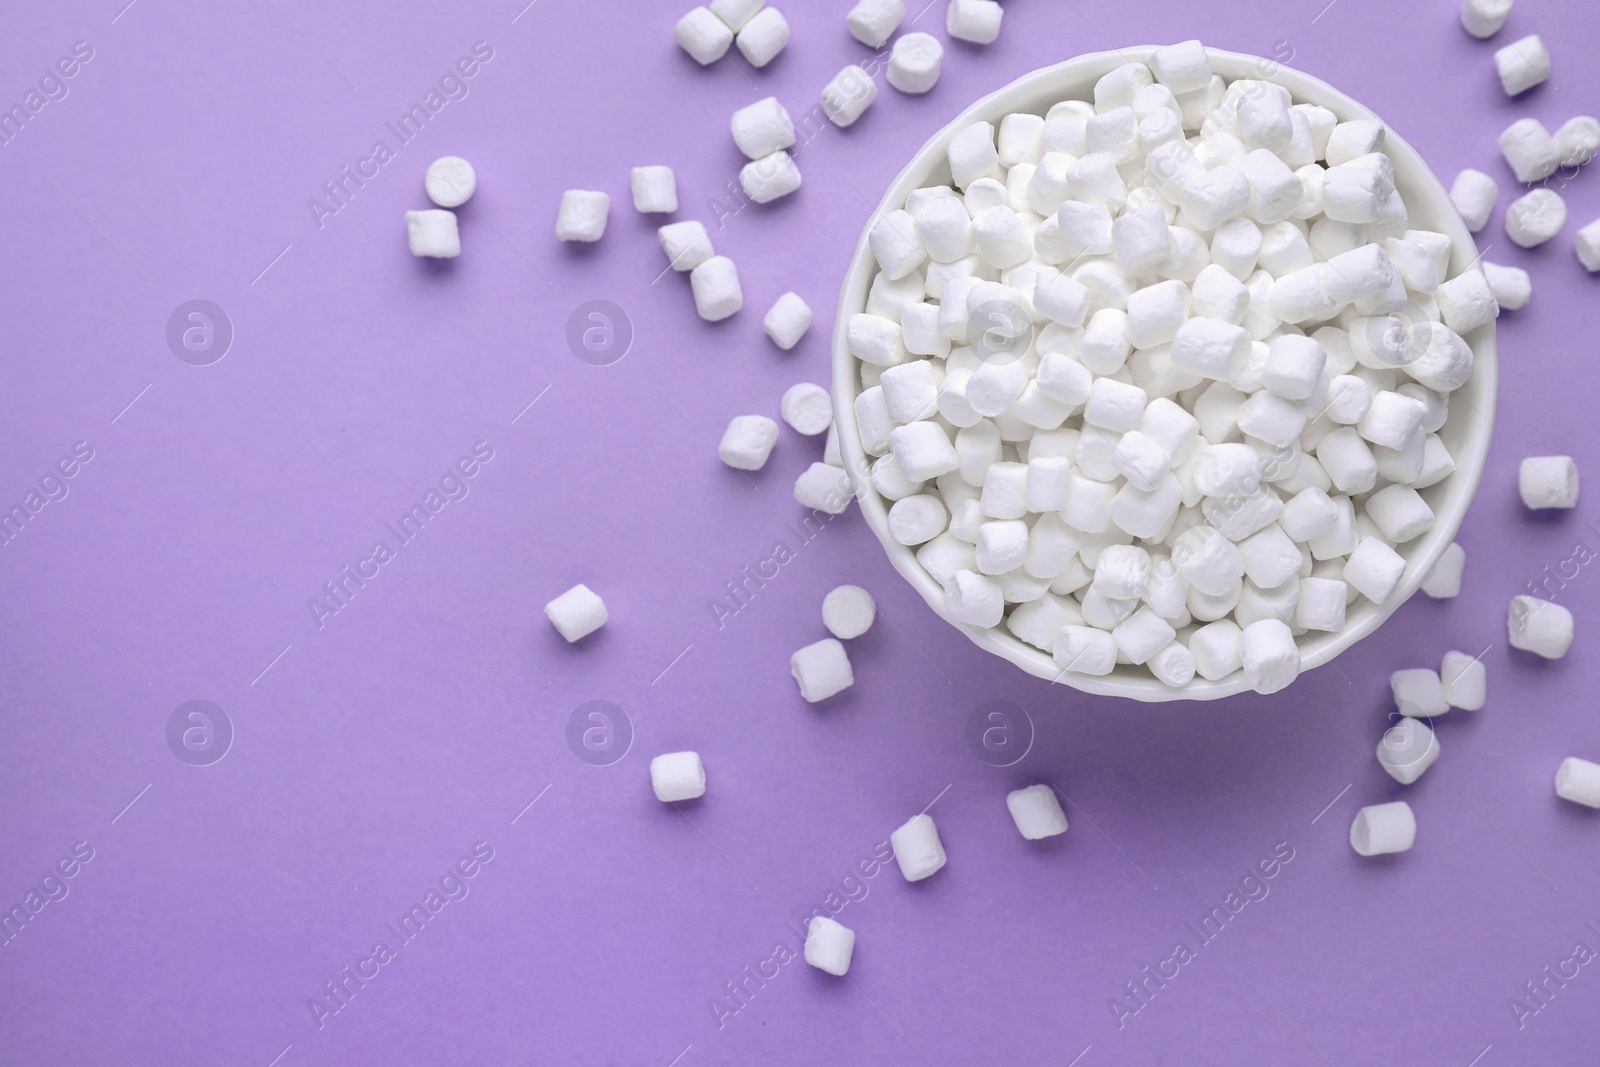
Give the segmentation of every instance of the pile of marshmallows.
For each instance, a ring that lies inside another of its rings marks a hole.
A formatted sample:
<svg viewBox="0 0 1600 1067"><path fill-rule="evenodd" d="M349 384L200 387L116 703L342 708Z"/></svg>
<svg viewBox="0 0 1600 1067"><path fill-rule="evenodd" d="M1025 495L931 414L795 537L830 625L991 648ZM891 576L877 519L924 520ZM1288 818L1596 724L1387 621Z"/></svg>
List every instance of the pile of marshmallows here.
<svg viewBox="0 0 1600 1067"><path fill-rule="evenodd" d="M1387 604L1407 570L1397 548L1430 530L1435 514L1418 491L1447 478L1455 463L1439 436L1451 393L1469 381L1474 356L1464 337L1494 321L1500 309L1481 269L1448 277L1452 243L1444 234L1410 228L1378 121L1345 121L1265 80L1223 82L1197 40L1116 69L1096 83L1093 104L1076 100L960 130L948 148L953 185L919 189L873 226L868 239L879 268L864 311L848 323L848 348L862 363L856 415L875 490L890 501L889 530L945 589L948 613L967 626L1000 627L1052 655L1063 672L1104 676L1122 663L1142 665L1169 687L1243 671L1251 688L1269 694L1293 682L1301 668L1298 634L1339 631L1356 596Z"/></svg>

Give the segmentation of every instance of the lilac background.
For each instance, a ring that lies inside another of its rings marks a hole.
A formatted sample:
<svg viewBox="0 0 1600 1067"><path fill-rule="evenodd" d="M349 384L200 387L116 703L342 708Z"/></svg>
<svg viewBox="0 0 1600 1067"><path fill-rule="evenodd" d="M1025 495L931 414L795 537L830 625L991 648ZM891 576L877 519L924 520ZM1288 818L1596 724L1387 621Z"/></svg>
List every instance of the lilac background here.
<svg viewBox="0 0 1600 1067"><path fill-rule="evenodd" d="M1460 600L1409 603L1374 637L1280 695L1187 706L1118 704L1026 678L939 622L895 575L857 513L835 521L719 630L708 605L800 517L789 487L821 446L786 431L767 469L747 479L717 462L712 443L732 414L768 412L794 380L828 381L827 341L840 277L877 194L924 139L975 97L1077 52L1198 36L1219 47L1281 56L1375 106L1447 179L1469 164L1511 182L1494 139L1515 116L1558 122L1600 106L1600 23L1580 0L1521 0L1507 33L1547 35L1556 82L1511 103L1447 0L1011 2L996 46L950 45L940 86L924 99L888 91L851 131L825 129L798 153L806 187L785 201L713 222L740 161L726 129L733 108L773 93L799 115L838 68L870 56L843 31L844 2L784 4L795 41L765 72L734 60L701 70L671 44L672 2L356 4L70 2L12 6L0 44L0 99L9 105L79 39L95 57L0 155L5 204L0 499L9 509L80 439L95 456L0 554L0 697L8 756L0 780L0 900L9 908L80 840L96 855L0 954L0 1060L21 1064L1045 1064L1577 1064L1600 1041L1600 969L1585 967L1519 1030L1507 1001L1581 940L1600 948L1600 818L1556 800L1550 780L1563 755L1600 756L1589 626L1600 592L1589 568L1559 591L1583 631L1571 658L1546 665L1505 648L1504 603L1583 543L1600 549L1592 504L1552 518L1522 511L1514 484L1521 456L1568 450L1593 471L1595 284L1572 259L1572 230L1600 213L1600 184L1587 173L1565 190L1574 222L1541 252L1511 249L1495 216L1488 258L1534 270L1534 306L1502 320L1500 421L1482 489L1461 534L1470 559ZM1441 723L1442 760L1409 791L1389 783L1371 756L1388 714L1387 672L1436 662L1445 649L1487 650L1491 705ZM628 197L627 168L656 161L676 167L683 206L740 265L747 309L726 324L704 325ZM305 204L480 39L495 53L456 101L319 230ZM495 452L469 487L319 631L305 605L480 440ZM820 598L847 579L879 596L881 623L850 647L858 684L825 706L806 706L787 675L789 652L822 636ZM795 935L789 924L847 887L858 952L846 983L791 961L719 1026L709 1003ZM480 840L495 851L469 887L319 1030L307 1005ZM1108 1003L1282 842L1295 858L1120 1031ZM462 218L464 256L442 267L406 255L401 212L423 206L422 169L447 151L475 162L481 190ZM917 886L890 869L844 884L894 827L935 799L950 866ZM976 760L963 735L969 713L992 698L1024 705L1038 734L1022 762L1000 770ZM163 340L168 314L193 297L220 303L237 330L231 352L209 368L180 363ZM637 731L631 752L609 768L580 763L563 739L572 709L595 697L622 704ZM1418 847L1404 857L1362 862L1345 842L1357 806L1405 796L1418 812ZM224 707L238 735L221 763L193 768L167 750L172 709L197 697ZM568 314L590 298L624 307L637 336L615 366L580 363L563 340ZM1006 790L1049 780L1073 800L1066 837L1030 845L1010 826ZM613 620L596 638L568 648L541 617L544 601L580 579L603 593ZM710 793L678 814L649 795L648 757L688 746L705 755ZM614 201L605 241L585 250L552 239L555 204L566 186L606 189ZM792 354L766 343L759 316L787 288L811 302L819 324ZM943 35L939 1L914 26Z"/></svg>

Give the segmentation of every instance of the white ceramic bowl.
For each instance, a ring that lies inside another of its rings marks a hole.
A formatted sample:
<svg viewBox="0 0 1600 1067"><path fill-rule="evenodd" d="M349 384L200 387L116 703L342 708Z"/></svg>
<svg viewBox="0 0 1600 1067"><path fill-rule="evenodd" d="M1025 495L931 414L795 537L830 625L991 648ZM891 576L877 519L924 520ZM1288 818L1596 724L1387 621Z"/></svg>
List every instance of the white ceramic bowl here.
<svg viewBox="0 0 1600 1067"><path fill-rule="evenodd" d="M1220 698L1248 690L1241 670L1215 682L1197 678L1183 688L1168 688L1142 667L1120 666L1108 676L1094 677L1063 673L1048 654L1013 637L1003 625L989 630L959 623L946 611L942 586L916 561L914 550L895 542L887 530L887 501L876 493L866 475L871 459L862 448L853 405L860 386L857 361L847 352L846 333L850 317L863 310L876 267L864 230L842 288L833 340L833 393L841 454L856 485L860 509L894 565L934 611L980 646L1040 678L1064 682L1082 691L1149 701ZM1400 548L1408 564L1401 586L1386 605L1377 606L1361 597L1351 606L1342 632L1305 634L1298 640L1305 668L1323 665L1374 630L1418 589L1424 577L1454 538L1480 479L1492 432L1497 380L1494 326L1490 324L1466 338L1477 357L1472 379L1451 397L1450 416L1440 434L1458 465L1449 478L1421 492L1437 516L1432 531ZM1051 105L1066 99L1090 99L1098 78L1129 61L1148 62L1154 45L1090 54L1032 72L978 101L926 142L887 190L878 209L883 213L900 208L913 188L950 182L947 147L954 134L982 119L997 124L1003 116L1019 111L1044 115ZM1444 187L1413 148L1390 129L1386 144L1413 228L1444 232L1453 239L1451 277L1472 263L1476 245L1455 210ZM1289 90L1297 102L1321 104L1344 120L1382 117L1323 82L1260 57L1208 49L1214 71L1227 80L1251 78L1274 81Z"/></svg>

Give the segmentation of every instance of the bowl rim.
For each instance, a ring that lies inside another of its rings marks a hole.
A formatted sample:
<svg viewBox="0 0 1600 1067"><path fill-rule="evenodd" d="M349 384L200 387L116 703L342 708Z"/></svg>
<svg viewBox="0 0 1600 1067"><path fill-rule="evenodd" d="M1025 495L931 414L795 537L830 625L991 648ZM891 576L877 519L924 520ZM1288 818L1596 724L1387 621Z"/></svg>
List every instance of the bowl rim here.
<svg viewBox="0 0 1600 1067"><path fill-rule="evenodd" d="M910 191L926 183L945 157L950 139L968 125L1019 111L1039 111L1028 98L1054 93L1054 100L1071 99L1072 89L1130 62L1147 63L1159 46L1145 45L1084 54L1028 73L981 97L925 141L888 187L863 230L842 285L832 339L832 390L840 456L854 485L856 502L891 563L937 615L980 647L1053 684L1058 681L1085 693L1153 702L1220 699L1251 691L1241 669L1213 682L1196 677L1183 687L1170 688L1141 669L1120 665L1109 676L1085 676L1061 670L1049 654L1016 638L1003 625L987 629L958 622L945 608L943 587L916 560L916 547L900 545L889 535L886 503L866 477L871 461L863 449L855 416L858 361L848 352L847 331L850 318L865 308L867 291L878 268L867 241L873 219L902 206ZM1450 396L1473 410L1454 412L1457 419L1477 416L1454 454L1455 471L1438 484L1442 504L1431 531L1400 549L1407 565L1400 586L1383 606L1359 598L1359 615L1336 634L1317 631L1296 638L1302 657L1302 675L1328 663L1373 632L1415 595L1430 570L1454 539L1480 484L1492 435L1499 374L1494 322L1464 337L1476 356L1471 380ZM1414 219L1420 213L1451 238L1451 278L1477 263L1476 242L1458 215L1443 184L1419 153L1373 110L1324 81L1265 57L1206 47L1214 72L1229 80L1253 78L1283 85L1298 102L1326 106L1342 121L1370 118L1385 124L1385 151L1395 163L1396 182Z"/></svg>

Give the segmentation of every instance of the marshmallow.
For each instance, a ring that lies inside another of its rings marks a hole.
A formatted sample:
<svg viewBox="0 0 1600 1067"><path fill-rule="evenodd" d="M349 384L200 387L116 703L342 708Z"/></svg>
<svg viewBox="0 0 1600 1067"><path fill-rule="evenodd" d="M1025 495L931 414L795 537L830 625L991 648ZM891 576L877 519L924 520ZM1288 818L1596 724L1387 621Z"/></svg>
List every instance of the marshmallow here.
<svg viewBox="0 0 1600 1067"><path fill-rule="evenodd" d="M712 0L709 6L712 13L724 22L735 33L741 32L751 20L764 6L766 0Z"/></svg>
<svg viewBox="0 0 1600 1067"><path fill-rule="evenodd" d="M891 834L890 843L902 874L908 882L920 881L934 874L946 864L947 858L932 817L924 813L913 817Z"/></svg>
<svg viewBox="0 0 1600 1067"><path fill-rule="evenodd" d="M1584 268L1592 273L1600 270L1600 218L1578 231L1575 242L1576 254Z"/></svg>
<svg viewBox="0 0 1600 1067"><path fill-rule="evenodd" d="M1384 203L1394 190L1394 180L1392 164L1385 155L1378 154L1364 157L1329 168L1324 178L1323 193L1325 215L1331 220L1350 223L1374 223L1381 217Z"/></svg>
<svg viewBox="0 0 1600 1067"><path fill-rule="evenodd" d="M1504 90L1508 96L1516 96L1548 80L1551 72L1551 61L1548 49L1539 35L1531 35L1496 51L1494 58L1497 70Z"/></svg>
<svg viewBox="0 0 1600 1067"><path fill-rule="evenodd" d="M727 466L741 470L758 470L764 466L778 438L778 427L774 421L764 416L736 416L731 420L718 446L718 455Z"/></svg>
<svg viewBox="0 0 1600 1067"><path fill-rule="evenodd" d="M780 413L784 421L802 435L812 436L826 432L832 426L833 414L830 394L824 389L812 383L797 383L786 391L780 403Z"/></svg>
<svg viewBox="0 0 1600 1067"><path fill-rule="evenodd" d="M633 200L636 210L641 213L671 213L677 211L678 203L674 173L670 167L657 165L633 168L631 172L631 183Z"/></svg>
<svg viewBox="0 0 1600 1067"><path fill-rule="evenodd" d="M1246 681L1250 688L1264 695L1280 691L1296 679L1301 669L1301 658L1288 625L1278 619L1269 618L1254 622L1243 629L1240 639L1240 653Z"/></svg>
<svg viewBox="0 0 1600 1067"><path fill-rule="evenodd" d="M674 37L677 44L701 65L708 65L722 58L733 43L734 35L726 23L708 8L701 6L692 9L675 24Z"/></svg>
<svg viewBox="0 0 1600 1067"><path fill-rule="evenodd" d="M1236 586L1245 573L1245 564L1239 549L1218 530L1210 526L1198 525L1184 531L1174 542L1172 559L1182 577L1196 590L1208 596L1223 596Z"/></svg>
<svg viewBox="0 0 1600 1067"><path fill-rule="evenodd" d="M722 256L713 256L694 268L689 275L698 314L707 321L721 321L736 313L742 306L742 293L736 267L732 260Z"/></svg>
<svg viewBox="0 0 1600 1067"><path fill-rule="evenodd" d="M1451 543L1433 567L1421 586L1421 590L1430 597L1437 599L1450 599L1459 595L1466 554L1458 543Z"/></svg>
<svg viewBox="0 0 1600 1067"><path fill-rule="evenodd" d="M1312 396L1323 376L1327 355L1321 344L1311 338L1298 335L1285 335L1272 340L1270 352L1263 374L1263 387L1279 396L1291 400L1307 400Z"/></svg>
<svg viewBox="0 0 1600 1067"><path fill-rule="evenodd" d="M1426 415L1427 408L1419 401L1400 393L1386 390L1377 393L1373 398L1368 413L1356 426L1358 432L1367 442L1387 448L1402 450L1410 446L1414 438L1422 433L1422 422Z"/></svg>
<svg viewBox="0 0 1600 1067"><path fill-rule="evenodd" d="M1246 575L1255 586L1264 589L1276 588L1298 575L1302 560L1300 548L1276 523L1240 541L1238 547L1245 566Z"/></svg>
<svg viewBox="0 0 1600 1067"><path fill-rule="evenodd" d="M1175 635L1174 627L1146 606L1134 612L1112 630L1112 638L1120 654L1133 664L1141 665L1172 642Z"/></svg>
<svg viewBox="0 0 1600 1067"><path fill-rule="evenodd" d="M849 969L855 941L855 932L825 915L813 915L807 924L803 954L807 964L834 976L844 976Z"/></svg>
<svg viewBox="0 0 1600 1067"><path fill-rule="evenodd" d="M943 52L943 45L930 34L918 32L906 34L897 39L891 52L886 78L890 85L902 93L917 95L929 92L937 83L941 73Z"/></svg>
<svg viewBox="0 0 1600 1067"><path fill-rule="evenodd" d="M823 462L814 462L797 478L794 488L794 496L797 502L808 508L824 511L829 514L840 514L847 508L854 492L847 472L840 468Z"/></svg>
<svg viewBox="0 0 1600 1067"><path fill-rule="evenodd" d="M1293 625L1298 629L1335 632L1343 629L1348 598L1348 587L1344 581L1307 576L1299 580L1299 597L1292 616Z"/></svg>
<svg viewBox="0 0 1600 1067"><path fill-rule="evenodd" d="M1065 833L1068 828L1067 818L1050 785L1038 784L1011 792L1006 796L1006 805L1018 830L1027 841L1040 840Z"/></svg>
<svg viewBox="0 0 1600 1067"><path fill-rule="evenodd" d="M1334 167L1373 153L1383 152L1385 146L1386 130L1382 123L1374 120L1354 120L1338 123L1330 133L1321 155L1328 167Z"/></svg>
<svg viewBox="0 0 1600 1067"><path fill-rule="evenodd" d="M1224 619L1199 627L1189 637L1189 647L1198 674L1209 681L1220 680L1241 667L1241 630L1233 621Z"/></svg>
<svg viewBox="0 0 1600 1067"><path fill-rule="evenodd" d="M1524 505L1530 509L1571 509L1577 505L1579 492L1579 474L1574 460L1569 456L1525 457L1519 468L1519 491Z"/></svg>
<svg viewBox="0 0 1600 1067"><path fill-rule="evenodd" d="M1179 329L1188 319L1189 298L1187 286L1180 281L1168 280L1136 290L1128 296L1129 339L1135 349L1148 349L1168 344L1173 341Z"/></svg>
<svg viewBox="0 0 1600 1067"><path fill-rule="evenodd" d="M1464 29L1475 38L1486 39L1497 35L1510 15L1514 0L1463 0L1460 17Z"/></svg>
<svg viewBox="0 0 1600 1067"><path fill-rule="evenodd" d="M419 211L407 211L405 217L409 250L414 256L433 258L454 258L460 255L460 241L456 215L449 210L430 209Z"/></svg>
<svg viewBox="0 0 1600 1067"><path fill-rule="evenodd" d="M1411 785L1439 758L1440 748L1433 730L1418 717L1403 717L1395 725L1386 730L1376 749L1377 759L1384 771L1402 785Z"/></svg>
<svg viewBox="0 0 1600 1067"><path fill-rule="evenodd" d="M1555 791L1560 798L1592 808L1600 808L1600 764L1573 757L1566 757L1559 766L1555 781Z"/></svg>
<svg viewBox="0 0 1600 1067"><path fill-rule="evenodd" d="M1526 306L1531 301L1532 291L1531 277L1527 271L1520 268L1502 266L1485 261L1480 265L1489 284L1496 303L1502 310L1518 310Z"/></svg>
<svg viewBox="0 0 1600 1067"><path fill-rule="evenodd" d="M1561 164L1566 167L1582 167L1591 162L1600 150L1600 121L1591 116L1579 116L1565 122L1553 135L1561 158Z"/></svg>
<svg viewBox="0 0 1600 1067"><path fill-rule="evenodd" d="M731 121L732 134L737 146L750 160L758 160L794 146L796 139L795 127L786 109L773 97L768 97L735 111Z"/></svg>
<svg viewBox="0 0 1600 1067"><path fill-rule="evenodd" d="M707 232L702 222L690 220L666 225L659 228L658 238L672 268L679 271L691 271L713 257L715 253Z"/></svg>
<svg viewBox="0 0 1600 1067"><path fill-rule="evenodd" d="M834 588L825 596L822 607L822 618L825 626L836 638L851 639L861 636L873 625L876 613L876 601L867 590L855 585L845 585Z"/></svg>
<svg viewBox="0 0 1600 1067"><path fill-rule="evenodd" d="M1405 561L1388 544L1376 537L1368 536L1361 539L1344 564L1341 578L1356 591L1379 605L1386 603L1398 587L1405 570Z"/></svg>
<svg viewBox="0 0 1600 1067"><path fill-rule="evenodd" d="M1248 359L1251 348L1250 335L1241 327L1215 318L1190 318L1178 327L1172 340L1171 359L1176 366L1197 375L1222 381L1230 380Z"/></svg>
<svg viewBox="0 0 1600 1067"><path fill-rule="evenodd" d="M1032 256L1032 245L1026 224L1018 214L1002 204L988 209L973 219L972 233L979 252L991 263L1004 270L1021 265Z"/></svg>
<svg viewBox="0 0 1600 1067"><path fill-rule="evenodd" d="M1415 817L1409 805L1404 800L1368 806L1359 810L1350 830L1350 845L1357 854L1367 857L1409 851L1414 845L1416 833ZM1477 4L1493 3L1497 0L1465 0L1468 9Z"/></svg>
<svg viewBox="0 0 1600 1067"><path fill-rule="evenodd" d="M1435 293L1440 313L1445 325L1457 335L1463 336L1497 318L1499 309L1488 281L1482 271L1473 268L1440 285Z"/></svg>
<svg viewBox="0 0 1600 1067"><path fill-rule="evenodd" d="M739 181L744 193L756 204L770 203L797 190L802 185L802 176L789 154L780 150L760 159L749 162L740 170Z"/></svg>
<svg viewBox="0 0 1600 1067"><path fill-rule="evenodd" d="M808 703L816 703L833 696L853 685L853 671L843 644L838 639L828 638L799 649L791 656L791 672L797 683L802 696Z"/></svg>
<svg viewBox="0 0 1600 1067"><path fill-rule="evenodd" d="M969 124L952 138L947 149L947 156L952 174L952 179L957 188L965 189L978 179L998 175L1000 166L993 125L984 121Z"/></svg>
<svg viewBox="0 0 1600 1067"><path fill-rule="evenodd" d="M603 600L581 582L546 604L544 610L551 623L566 641L573 643L596 631L608 621L608 614Z"/></svg>
<svg viewBox="0 0 1600 1067"><path fill-rule="evenodd" d="M763 319L763 328L768 336L779 348L787 351L793 348L810 328L813 320L813 313L803 299L793 292L787 292L774 303Z"/></svg>
<svg viewBox="0 0 1600 1067"><path fill-rule="evenodd" d="M879 216L868 233L869 246L885 277L891 280L903 278L919 268L927 260L927 253L918 234L917 227L910 213L902 209Z"/></svg>
<svg viewBox="0 0 1600 1067"><path fill-rule="evenodd" d="M824 111L831 122L842 128L848 127L856 122L876 98L878 91L877 84L860 66L852 65L844 68L824 87L821 98Z"/></svg>
<svg viewBox="0 0 1600 1067"><path fill-rule="evenodd" d="M924 544L940 534L947 528L948 512L939 497L929 494L922 494L907 497L895 502L888 512L888 525L891 535L898 543L911 546Z"/></svg>
<svg viewBox="0 0 1600 1067"><path fill-rule="evenodd" d="M1165 214L1159 204L1149 203L1118 218L1113 224L1113 246L1122 269L1130 275L1145 273L1159 265L1169 257L1174 247Z"/></svg>
<svg viewBox="0 0 1600 1067"><path fill-rule="evenodd" d="M652 759L649 767L653 791L659 802L672 803L696 799L705 794L706 779L703 765L698 752L684 751L658 755Z"/></svg>
<svg viewBox="0 0 1600 1067"><path fill-rule="evenodd" d="M1186 182L1181 192L1181 206L1186 217L1198 230L1211 231L1243 213L1250 202L1251 188L1246 175L1236 167L1222 165Z"/></svg>
<svg viewBox="0 0 1600 1067"><path fill-rule="evenodd" d="M1170 688L1179 689L1187 685L1193 678L1196 672L1194 657L1188 648L1180 641L1174 640L1149 658L1145 664L1157 679Z"/></svg>
<svg viewBox="0 0 1600 1067"><path fill-rule="evenodd" d="M425 191L432 202L442 208L456 208L467 202L476 190L476 172L469 162L459 156L444 156L432 162L426 170L424 179Z"/></svg>
<svg viewBox="0 0 1600 1067"><path fill-rule="evenodd" d="M775 8L765 7L747 22L737 33L735 43L742 55L753 67L762 68L769 64L789 43L791 32L787 19Z"/></svg>
<svg viewBox="0 0 1600 1067"><path fill-rule="evenodd" d="M1000 5L993 0L950 0L947 10L946 29L950 37L981 45L993 43L999 35L1003 14Z"/></svg>
<svg viewBox="0 0 1600 1067"><path fill-rule="evenodd" d="M1500 135L1499 144L1503 155L1519 181L1528 184L1540 181L1550 176L1561 166L1563 154L1554 138L1542 123L1533 118L1525 118L1515 122Z"/></svg>
<svg viewBox="0 0 1600 1067"><path fill-rule="evenodd" d="M1200 41L1191 40L1157 49L1151 58L1150 67L1157 81L1164 85L1175 95L1198 91L1208 86L1212 80L1212 70L1208 53Z"/></svg>
<svg viewBox="0 0 1600 1067"><path fill-rule="evenodd" d="M1453 708L1472 711L1480 710L1486 705L1486 669L1481 660L1458 651L1451 651L1444 654L1440 672L1444 697L1447 703Z"/></svg>
<svg viewBox="0 0 1600 1067"><path fill-rule="evenodd" d="M1103 630L1086 626L1066 625L1057 630L1052 649L1055 664L1066 672L1097 676L1107 675L1115 668L1117 660L1117 648L1110 633Z"/></svg>
<svg viewBox="0 0 1600 1067"><path fill-rule="evenodd" d="M859 0L846 16L847 27L852 37L870 48L876 49L882 46L894 33L905 16L904 0Z"/></svg>
<svg viewBox="0 0 1600 1067"><path fill-rule="evenodd" d="M1530 596L1517 596L1511 600L1508 615L1508 628L1510 644L1515 648L1536 653L1546 659L1559 659L1565 656L1573 640L1573 617L1568 608Z"/></svg>
<svg viewBox="0 0 1600 1067"><path fill-rule="evenodd" d="M946 585L946 609L957 621L971 626L992 627L1000 624L1004 611L1003 589L995 578L966 569L957 571Z"/></svg>
<svg viewBox="0 0 1600 1067"><path fill-rule="evenodd" d="M1380 489L1367 499L1366 513L1386 539L1397 544L1408 542L1433 527L1435 519L1433 511L1413 487L1408 485L1393 484Z"/></svg>
<svg viewBox="0 0 1600 1067"><path fill-rule="evenodd" d="M601 239L606 227L610 198L606 193L574 189L565 191L561 201L556 227L556 235L561 241L595 242Z"/></svg>
<svg viewBox="0 0 1600 1067"><path fill-rule="evenodd" d="M979 573L991 576L1003 575L1023 565L1026 559L1029 545L1029 530L1027 524L1019 519L985 521L978 527L975 545L977 569Z"/></svg>
<svg viewBox="0 0 1600 1067"><path fill-rule="evenodd" d="M1449 709L1440 674L1430 669L1417 668L1394 671L1391 675L1390 684L1395 706L1402 716L1427 718L1445 714Z"/></svg>

